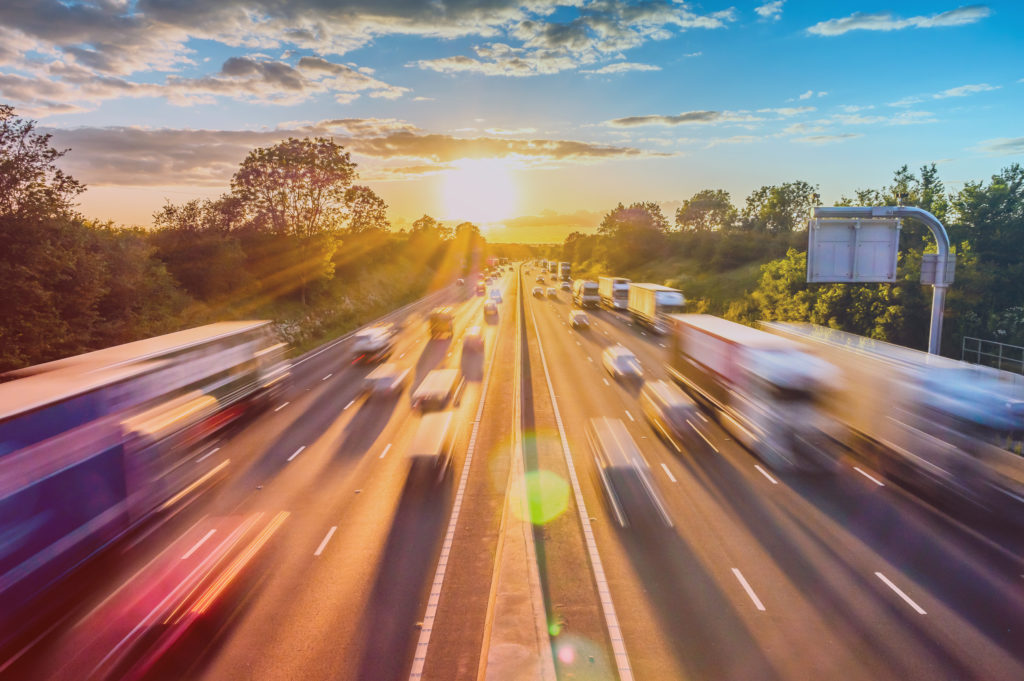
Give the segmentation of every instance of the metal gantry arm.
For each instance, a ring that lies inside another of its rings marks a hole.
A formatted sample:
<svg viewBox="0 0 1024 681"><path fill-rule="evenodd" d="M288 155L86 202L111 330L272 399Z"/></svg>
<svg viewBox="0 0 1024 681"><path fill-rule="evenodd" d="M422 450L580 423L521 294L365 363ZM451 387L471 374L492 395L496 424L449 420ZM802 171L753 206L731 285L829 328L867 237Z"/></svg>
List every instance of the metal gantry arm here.
<svg viewBox="0 0 1024 681"><path fill-rule="evenodd" d="M923 223L929 228L937 243L936 274L932 282L933 292L929 338L929 354L939 354L941 339L944 308L946 291L952 278L947 263L950 257L950 244L948 235L944 226L932 213L916 207L895 206L857 207L839 206L818 206L813 208L813 217L818 218L844 218L848 219L883 218L911 218Z"/></svg>

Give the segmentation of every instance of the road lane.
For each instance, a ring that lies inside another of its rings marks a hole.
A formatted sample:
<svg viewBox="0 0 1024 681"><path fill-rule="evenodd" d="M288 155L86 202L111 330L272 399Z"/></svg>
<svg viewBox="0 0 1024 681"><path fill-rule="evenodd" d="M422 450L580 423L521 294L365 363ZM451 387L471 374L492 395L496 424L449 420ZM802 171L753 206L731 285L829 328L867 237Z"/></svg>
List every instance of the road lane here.
<svg viewBox="0 0 1024 681"><path fill-rule="evenodd" d="M1013 561L1002 555L999 570L991 567L992 552L974 550L969 559L963 544L919 521L917 512L851 470L839 479L787 477L776 487L754 467L757 460L713 427L710 441L723 453L693 452L678 456L647 427L640 428L624 418L652 466L666 465L679 480L680 490L668 499L681 539L697 553L710 553L708 562L715 574L738 566L763 600L770 619L749 619L750 602L734 605L776 671L784 678L818 677L877 678L900 674L919 679L930 674L967 673L983 678L1012 678L1020 671L1020 647L1013 647L1014 625L1022 620L1019 588L1012 587ZM551 338L553 364L566 367L559 394L573 392L571 402L583 402L605 390L604 403L579 411L621 417L625 409L637 414L636 392L586 378L593 365L581 359L580 352L596 355L605 344L619 341L637 352L649 375L661 378L664 352L656 343L638 336L615 315L602 311L591 313L593 327L579 347L561 328L568 306L537 301L537 312L544 339ZM941 600L953 607L940 622L921 624L912 610L893 609L893 594L872 575L880 563L915 580L923 573L943 571L942 566L956 566L958 577L939 581ZM910 536L915 549L925 548L930 560L921 562L905 544ZM903 533L904 550L893 547L893 522ZM727 560L717 560L709 548L718 543L725 551ZM889 532L872 517L876 513L887 519ZM969 603L970 598L982 598L984 606ZM736 590L736 580L722 590ZM709 537L700 527L714 528ZM624 401L613 407L615 396Z"/></svg>

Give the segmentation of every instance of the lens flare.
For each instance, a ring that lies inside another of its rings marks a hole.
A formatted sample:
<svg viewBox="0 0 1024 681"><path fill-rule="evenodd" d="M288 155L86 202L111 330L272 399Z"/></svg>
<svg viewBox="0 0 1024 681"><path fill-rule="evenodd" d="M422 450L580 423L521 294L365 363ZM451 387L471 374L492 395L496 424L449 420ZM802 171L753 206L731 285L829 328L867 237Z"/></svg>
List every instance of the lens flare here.
<svg viewBox="0 0 1024 681"><path fill-rule="evenodd" d="M559 474L543 469L526 473L525 478L526 494L525 511L519 504L513 507L516 514L520 519L527 518L535 525L544 525L559 517L568 507L570 489L568 484Z"/></svg>

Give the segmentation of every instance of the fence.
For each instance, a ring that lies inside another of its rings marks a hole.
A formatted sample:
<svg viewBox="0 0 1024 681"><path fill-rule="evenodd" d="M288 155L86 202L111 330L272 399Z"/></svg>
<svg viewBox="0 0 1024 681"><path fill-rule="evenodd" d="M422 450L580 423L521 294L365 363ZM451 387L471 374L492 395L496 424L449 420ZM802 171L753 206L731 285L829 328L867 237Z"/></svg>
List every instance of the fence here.
<svg viewBox="0 0 1024 681"><path fill-rule="evenodd" d="M971 337L963 337L961 359L967 362L996 368L1005 371L1017 374L1024 374L1024 347Z"/></svg>

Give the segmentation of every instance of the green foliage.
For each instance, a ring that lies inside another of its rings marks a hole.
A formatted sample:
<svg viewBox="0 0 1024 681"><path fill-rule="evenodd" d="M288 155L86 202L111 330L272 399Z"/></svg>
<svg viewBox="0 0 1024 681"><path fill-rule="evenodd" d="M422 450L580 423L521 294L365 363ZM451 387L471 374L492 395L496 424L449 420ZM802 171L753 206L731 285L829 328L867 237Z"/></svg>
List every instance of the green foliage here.
<svg viewBox="0 0 1024 681"><path fill-rule="evenodd" d="M621 203L614 209L605 215L598 229L598 234L604 237L604 258L610 265L620 268L630 268L658 256L665 242L668 229L668 222L657 203L651 202L638 202L626 207Z"/></svg>
<svg viewBox="0 0 1024 681"><path fill-rule="evenodd" d="M66 154L68 150L58 151L50 146L51 135L35 133L35 122L17 118L11 106L0 104L0 219L30 222L70 217L74 214L73 200L85 189L83 185L56 167L55 162Z"/></svg>
<svg viewBox="0 0 1024 681"><path fill-rule="evenodd" d="M790 232L803 226L808 218L810 208L816 205L815 196L818 188L803 181L794 181L775 186L763 186L757 189L748 196L742 212L742 220L745 228L774 232Z"/></svg>
<svg viewBox="0 0 1024 681"><path fill-rule="evenodd" d="M231 182L233 192L247 208L253 225L276 233L306 237L341 228L344 222L347 191L356 175L356 167L347 152L330 138L317 137L300 139L290 138L270 147L254 149L242 163Z"/></svg>
<svg viewBox="0 0 1024 681"><path fill-rule="evenodd" d="M683 230L699 231L704 232L722 229L728 229L734 225L738 216L738 212L732 203L728 191L720 190L701 190L685 201L677 211L675 217L676 224Z"/></svg>
<svg viewBox="0 0 1024 681"><path fill-rule="evenodd" d="M390 222L387 217L387 205L371 188L364 186L352 186L345 191L345 203L349 213L348 226L348 233L361 233L373 230L385 230L390 228Z"/></svg>

